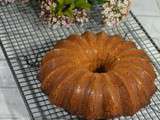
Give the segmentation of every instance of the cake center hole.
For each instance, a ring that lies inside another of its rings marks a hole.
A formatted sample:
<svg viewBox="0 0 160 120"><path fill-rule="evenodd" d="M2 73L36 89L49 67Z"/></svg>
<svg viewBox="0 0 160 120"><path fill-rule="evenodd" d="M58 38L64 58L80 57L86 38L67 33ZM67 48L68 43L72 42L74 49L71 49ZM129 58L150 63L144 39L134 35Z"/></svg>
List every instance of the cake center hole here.
<svg viewBox="0 0 160 120"><path fill-rule="evenodd" d="M103 73L107 72L107 68L103 65L98 66L93 72L96 73Z"/></svg>

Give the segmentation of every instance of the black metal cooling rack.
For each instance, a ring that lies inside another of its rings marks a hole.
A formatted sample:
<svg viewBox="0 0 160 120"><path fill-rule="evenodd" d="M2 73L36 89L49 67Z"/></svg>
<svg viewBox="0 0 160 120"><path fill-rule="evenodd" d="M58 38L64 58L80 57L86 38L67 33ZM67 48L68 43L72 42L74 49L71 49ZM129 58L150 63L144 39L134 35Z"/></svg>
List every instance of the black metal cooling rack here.
<svg viewBox="0 0 160 120"><path fill-rule="evenodd" d="M127 40L132 39L136 42L138 47L144 49L148 54L151 58L158 76L156 83L158 89L156 93L151 100L151 104L146 107L142 109L132 117L125 117L115 118L123 120L125 119L146 120L159 120L160 118L160 64L160 55L156 46L151 38L136 18L131 11L128 19L117 27L113 28L103 26L100 22L98 22L100 18L94 13L93 18L82 26L78 25L73 25L68 28L61 27L57 28L53 28L46 25L41 22L37 15L39 9L33 9L31 4L25 5L21 5L16 3L10 5L0 6L0 42L1 46L10 68L12 72L18 87L28 111L32 119L37 120L72 120L78 120L83 119L72 115L61 108L55 106L50 104L47 97L40 89L40 83L37 78L38 65L43 55L49 50L54 47L53 45L59 40L66 37L72 33L82 33L87 30L96 32L101 31L105 31L110 34L120 34Z"/></svg>

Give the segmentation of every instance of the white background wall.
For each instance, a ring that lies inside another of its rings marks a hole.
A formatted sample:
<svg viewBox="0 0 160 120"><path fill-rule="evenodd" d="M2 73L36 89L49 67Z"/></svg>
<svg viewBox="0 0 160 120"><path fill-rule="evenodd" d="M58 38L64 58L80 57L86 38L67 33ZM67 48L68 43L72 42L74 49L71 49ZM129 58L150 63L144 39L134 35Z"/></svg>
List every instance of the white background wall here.
<svg viewBox="0 0 160 120"><path fill-rule="evenodd" d="M132 9L133 11L136 15L142 24L146 29L147 31L155 41L158 45L160 48L160 0L133 0L134 2Z"/></svg>

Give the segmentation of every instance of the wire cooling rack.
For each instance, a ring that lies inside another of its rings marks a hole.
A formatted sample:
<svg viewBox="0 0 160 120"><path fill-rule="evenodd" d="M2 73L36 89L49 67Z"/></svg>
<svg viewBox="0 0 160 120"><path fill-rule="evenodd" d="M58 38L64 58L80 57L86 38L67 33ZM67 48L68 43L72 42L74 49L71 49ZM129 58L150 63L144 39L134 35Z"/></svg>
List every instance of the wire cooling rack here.
<svg viewBox="0 0 160 120"><path fill-rule="evenodd" d="M59 40L66 37L72 33L82 33L87 30L96 32L101 31L105 31L111 35L116 34L120 34L127 40L132 38L136 42L138 47L144 49L148 54L152 60L155 67L158 77L155 83L158 89L154 96L153 96L151 100L151 104L137 112L134 116L130 117L125 117L115 118L123 120L125 119L144 120L160 120L160 90L159 92L160 84L160 54L158 53L158 49L150 37L141 25L131 11L127 20L119 25L118 27L114 28L105 27L99 22L100 18L93 13L93 19L86 23L82 26L78 25L73 25L68 28L61 27L57 28L50 27L44 24L40 20L37 15L38 9L33 9L31 4L25 5L21 5L16 3L11 5L0 6L0 43L5 56L8 62L10 68L12 72L18 87L28 111L32 119L37 120L78 120L83 119L72 115L61 108L55 106L50 104L46 95L41 91L40 87L40 83L37 78L38 65L42 57L47 51L54 47L53 45Z"/></svg>

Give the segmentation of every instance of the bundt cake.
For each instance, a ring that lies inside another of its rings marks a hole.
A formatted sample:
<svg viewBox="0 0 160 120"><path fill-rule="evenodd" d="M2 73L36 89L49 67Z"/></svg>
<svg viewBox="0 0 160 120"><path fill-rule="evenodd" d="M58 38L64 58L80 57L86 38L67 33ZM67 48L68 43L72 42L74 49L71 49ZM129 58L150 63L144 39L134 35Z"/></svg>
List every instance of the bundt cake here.
<svg viewBox="0 0 160 120"><path fill-rule="evenodd" d="M154 83L156 76L153 66L148 56L143 50L137 49L136 45L131 41L126 41L121 37L117 35L111 36L107 35L104 31L96 34L92 32L86 32L81 35L70 35L67 39L59 41L55 46L53 50L49 51L43 58L40 67L39 75L39 79L41 83L42 90L47 94L51 103L63 108L68 111L75 115L84 117L89 120L97 119L101 119L112 118L122 116L130 116L137 112L141 108L149 104L152 96L155 93L156 87Z"/></svg>

